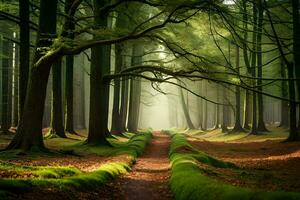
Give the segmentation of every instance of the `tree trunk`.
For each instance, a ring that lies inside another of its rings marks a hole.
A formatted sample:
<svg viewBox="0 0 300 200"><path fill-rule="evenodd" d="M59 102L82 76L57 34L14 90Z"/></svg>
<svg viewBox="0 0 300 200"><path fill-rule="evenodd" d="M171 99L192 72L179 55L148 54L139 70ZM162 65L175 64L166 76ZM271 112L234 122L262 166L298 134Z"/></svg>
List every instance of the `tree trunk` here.
<svg viewBox="0 0 300 200"><path fill-rule="evenodd" d="M251 73L252 77L256 77L256 68L257 48L257 6L254 0L253 5L253 27L252 42L253 44L252 51L251 69ZM257 96L256 92L252 92L252 125L250 134L258 134L257 129ZM252 86L256 86L256 80L252 80Z"/></svg>
<svg viewBox="0 0 300 200"><path fill-rule="evenodd" d="M287 128L289 125L289 106L287 101L281 101L281 121L279 127ZM281 93L282 97L287 97L288 95L288 89L286 81L281 81ZM284 63L281 59L281 72L280 70L281 76L282 78L286 78L286 75Z"/></svg>
<svg viewBox="0 0 300 200"><path fill-rule="evenodd" d="M218 105L219 104L215 105L215 125L213 129L218 129L219 127L220 121L219 117L220 119L219 114L220 110L220 106ZM219 84L216 85L216 90L217 102L219 103L220 100L219 95Z"/></svg>
<svg viewBox="0 0 300 200"><path fill-rule="evenodd" d="M296 78L300 78L300 28L299 9L299 0L292 0L293 14L293 53L295 72ZM300 101L300 80L299 80L295 83L297 83L297 89L298 97L298 101ZM299 107L299 111L298 128L300 131L300 105Z"/></svg>
<svg viewBox="0 0 300 200"><path fill-rule="evenodd" d="M184 99L183 90L184 89L180 88L179 89L181 104L185 118L189 129L195 129L194 125L193 124L190 116L189 111L187 107Z"/></svg>
<svg viewBox="0 0 300 200"><path fill-rule="evenodd" d="M121 123L120 125L122 133L127 131L126 126L127 117L128 109L128 96L129 85L128 80L125 79L127 78L122 78L121 96L120 114L120 119Z"/></svg>
<svg viewBox="0 0 300 200"><path fill-rule="evenodd" d="M106 133L107 129L107 120L108 116L105 116L109 113L107 111L109 106L107 100L107 87L108 83L103 80L104 73L107 72L110 67L110 46L104 46L93 47L91 50L91 63L90 86L90 108L89 129L87 141L88 144L92 144L111 145L106 139L107 135ZM96 0L93 1L94 7L94 16L95 14L94 22L96 27L107 27L107 16L99 16L99 10L105 2L100 2Z"/></svg>
<svg viewBox="0 0 300 200"><path fill-rule="evenodd" d="M235 123L234 127L231 131L231 133L242 132L244 132L244 130L241 125L241 121L240 117L241 113L240 96L240 87L238 86L236 86L235 91L235 100L236 98L235 107ZM237 45L236 48L236 69L239 74L240 63L239 65L240 61L239 47Z"/></svg>
<svg viewBox="0 0 300 200"><path fill-rule="evenodd" d="M223 108L222 117L222 123L221 125L222 133L224 133L228 132L228 121L229 123L228 114L229 114L228 111L228 105L223 105L222 108ZM223 104L229 103L226 100L226 96L227 94L225 86L223 89Z"/></svg>
<svg viewBox="0 0 300 200"><path fill-rule="evenodd" d="M292 0L293 14L293 56L294 66L296 78L300 78L300 29L299 8L299 0ZM299 132L295 129L294 131L296 124L294 124L296 120L296 109L296 104L291 102L290 103L290 133L288 139L288 141L295 141L300 140ZM288 70L289 78L294 76L292 75L294 74L289 74L293 72L293 66L288 66ZM300 100L300 81L298 80L297 82L298 100ZM292 94L295 92L291 86L290 87L290 99L293 98L295 99L295 94ZM294 85L294 81L289 81L289 84L293 86Z"/></svg>
<svg viewBox="0 0 300 200"><path fill-rule="evenodd" d="M62 66L61 59L60 59L53 65L52 70L52 76L53 80L52 87L52 98L51 127L48 138L49 137L59 137L66 138L65 132L64 129L63 122L62 93Z"/></svg>
<svg viewBox="0 0 300 200"><path fill-rule="evenodd" d="M74 71L73 66L74 68L74 57L73 55L70 55L66 56L66 78L65 93L66 97L65 104L65 130L70 133L72 134L76 134L74 127L74 109L73 92L74 94L73 88L74 76L73 78ZM74 20L73 18L73 14L72 16L68 16L65 23L65 29L68 30L64 33L62 35L71 39L75 38L74 37L74 33L73 32L75 28ZM71 8L75 0L66 0L65 5L65 13L69 13L69 11Z"/></svg>
<svg viewBox="0 0 300 200"><path fill-rule="evenodd" d="M20 119L19 125L17 131L17 133L11 142L6 149L18 149L29 150L34 147L41 149L45 148L44 147L42 133L42 125L44 106L45 101L47 84L51 66L54 60L48 60L39 65L37 65L31 68L30 78L26 95L23 114ZM49 47L52 43L51 37L56 34L56 20L57 0L41 0L40 3L39 29L37 49L34 61L36 61L41 57L43 52L37 51L41 48Z"/></svg>
<svg viewBox="0 0 300 200"><path fill-rule="evenodd" d="M295 91L295 84L293 80L289 80L289 101L290 99L289 106L289 120L290 118L289 127L289 136L287 140L290 141L294 141L298 139L298 133L296 125L297 121L296 116L296 103L294 102L296 98ZM288 71L288 79L293 79L294 77L294 75L293 64L291 63L287 65Z"/></svg>
<svg viewBox="0 0 300 200"><path fill-rule="evenodd" d="M10 78L9 79L10 73L10 64L9 51L11 50L10 47L10 41L6 40L3 40L2 43L2 53L4 56L2 59L2 99L1 126L1 132L5 134L7 134L9 131L11 119L9 119L9 112L11 112L11 110L9 108L9 103L10 105L9 99L10 87L11 83L9 82Z"/></svg>
<svg viewBox="0 0 300 200"><path fill-rule="evenodd" d="M262 78L263 77L262 68L262 42L263 22L263 11L262 2L264 0L258 0L258 23L257 32L258 30L257 37L257 62L258 74L258 78ZM258 120L257 131L266 132L268 131L265 125L264 118L264 112L263 97L262 93L258 93L257 95L258 101ZM257 81L258 87L258 91L263 92L262 81L263 80L259 79Z"/></svg>
<svg viewBox="0 0 300 200"><path fill-rule="evenodd" d="M29 0L19 0L19 4L20 26L20 46L19 53L20 51L19 60L20 58L19 65L19 116L22 116L23 111L24 107L26 92L28 81L30 61L30 37L29 16Z"/></svg>
<svg viewBox="0 0 300 200"><path fill-rule="evenodd" d="M19 104L18 100L19 94L19 87L18 83L19 79L19 48L14 42L14 50L15 54L14 58L15 62L13 70L13 106L13 114L12 125L13 127L17 127L19 119Z"/></svg>
<svg viewBox="0 0 300 200"><path fill-rule="evenodd" d="M112 124L111 133L114 134L120 134L122 131L121 127L120 110L120 80L121 79L118 78L114 79L114 97L113 101L112 120ZM115 67L115 72L116 74L120 72L122 64L122 54L121 56L122 49L120 45L116 43L115 48L115 58L116 62Z"/></svg>
<svg viewBox="0 0 300 200"><path fill-rule="evenodd" d="M128 126L128 131L133 132L137 132L138 128L139 113L140 107L141 86L141 83L139 78L132 78L130 82L130 94L128 119L128 123L127 128ZM131 62L133 66L137 65L142 63L143 45L134 44L133 46L132 53L132 58Z"/></svg>

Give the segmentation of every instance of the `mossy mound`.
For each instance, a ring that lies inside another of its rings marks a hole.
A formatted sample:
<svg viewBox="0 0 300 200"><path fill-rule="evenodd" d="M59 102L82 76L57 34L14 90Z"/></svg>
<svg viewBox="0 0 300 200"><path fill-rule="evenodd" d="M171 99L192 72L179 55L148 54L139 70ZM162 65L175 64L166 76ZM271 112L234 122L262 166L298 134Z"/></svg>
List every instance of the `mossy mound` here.
<svg viewBox="0 0 300 200"><path fill-rule="evenodd" d="M252 189L235 186L216 180L204 175L198 164L199 161L214 167L223 168L237 168L234 164L222 161L209 156L203 152L198 151L191 146L182 134L176 134L172 133L172 141L170 151L170 156L172 167L172 173L170 181L171 189L176 199L181 200L187 200L185 199L194 200L202 199L211 200L230 200L234 199L245 200L293 200L300 199L300 193L287 192L281 191L266 191L259 189ZM193 149L189 152L182 152L183 147L185 149Z"/></svg>

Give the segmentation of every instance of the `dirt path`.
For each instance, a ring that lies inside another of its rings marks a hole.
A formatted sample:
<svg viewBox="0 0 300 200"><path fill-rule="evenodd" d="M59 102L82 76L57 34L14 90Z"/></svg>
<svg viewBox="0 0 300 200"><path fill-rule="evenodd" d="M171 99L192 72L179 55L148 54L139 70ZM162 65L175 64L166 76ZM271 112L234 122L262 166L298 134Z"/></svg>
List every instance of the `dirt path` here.
<svg viewBox="0 0 300 200"><path fill-rule="evenodd" d="M131 172L122 177L117 179L114 181L107 184L102 190L99 195L100 199L114 199L143 200L163 200L172 199L172 195L169 189L168 183L170 175L170 165L169 161L168 156L170 141L169 137L159 132L153 132L153 138L151 142L142 156L137 159L137 162L134 166Z"/></svg>

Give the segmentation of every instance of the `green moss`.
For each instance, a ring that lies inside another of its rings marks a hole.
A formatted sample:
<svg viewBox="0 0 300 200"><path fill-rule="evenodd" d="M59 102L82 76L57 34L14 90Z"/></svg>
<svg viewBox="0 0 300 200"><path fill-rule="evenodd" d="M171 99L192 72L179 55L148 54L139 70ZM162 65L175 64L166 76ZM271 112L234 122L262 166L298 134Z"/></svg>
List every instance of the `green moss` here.
<svg viewBox="0 0 300 200"><path fill-rule="evenodd" d="M135 161L135 158L142 153L152 137L151 133L147 132L133 135L128 142L122 142L112 141L114 147L101 147L85 145L77 146L78 147L77 151L87 150L101 155L111 155L126 154L131 158L129 162L115 162L104 164L97 170L89 173L85 173L75 168L63 167L35 167L17 166L12 164L0 163L0 170L12 170L16 172L24 172L29 171L38 176L37 178L19 179L15 179L5 178L0 180L0 197L6 195L6 191L18 191L27 190L33 187L54 187L62 189L74 188L84 190L93 189L104 184L108 180L116 177L127 172Z"/></svg>
<svg viewBox="0 0 300 200"><path fill-rule="evenodd" d="M172 173L170 181L171 190L174 194L176 199L183 200L187 199L192 200L204 199L208 200L212 199L216 200L220 199L225 200L239 199L248 200L261 200L270 199L275 200L300 199L300 193L296 193L279 191L271 192L260 190L251 189L234 186L218 181L204 175L196 163L200 161L215 167L234 167L234 165L213 158L201 152L195 153L186 153L181 151L183 144L186 143L187 147L191 149L191 145L187 142L182 134L173 134L170 155L172 166Z"/></svg>

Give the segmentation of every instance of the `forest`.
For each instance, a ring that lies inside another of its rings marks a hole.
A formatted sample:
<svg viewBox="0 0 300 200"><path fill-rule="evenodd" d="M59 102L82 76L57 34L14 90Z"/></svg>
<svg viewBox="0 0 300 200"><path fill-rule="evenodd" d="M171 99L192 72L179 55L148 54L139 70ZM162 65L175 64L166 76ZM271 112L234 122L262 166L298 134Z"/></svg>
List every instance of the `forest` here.
<svg viewBox="0 0 300 200"><path fill-rule="evenodd" d="M230 200L234 199L249 200L300 200L300 0L0 0L0 199L83 200L111 199L156 200L174 199L183 200Z"/></svg>

